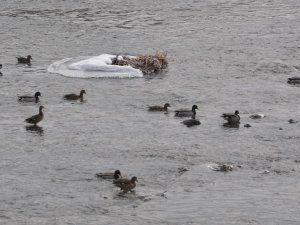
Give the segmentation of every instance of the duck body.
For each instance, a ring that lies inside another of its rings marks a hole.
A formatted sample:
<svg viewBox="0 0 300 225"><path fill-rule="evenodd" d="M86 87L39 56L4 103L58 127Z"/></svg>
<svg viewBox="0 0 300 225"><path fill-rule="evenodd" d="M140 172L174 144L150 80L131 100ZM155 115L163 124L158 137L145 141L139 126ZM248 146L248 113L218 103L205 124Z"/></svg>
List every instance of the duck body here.
<svg viewBox="0 0 300 225"><path fill-rule="evenodd" d="M25 121L28 123L34 124L35 125L41 121L43 120L44 116L43 111L42 113L42 109L45 107L41 106L39 108L39 114L33 116L26 119Z"/></svg>
<svg viewBox="0 0 300 225"><path fill-rule="evenodd" d="M149 106L148 111L166 111L167 112L168 111L168 107L170 107L170 105L171 104L167 103L162 107L163 106Z"/></svg>
<svg viewBox="0 0 300 225"><path fill-rule="evenodd" d="M196 115L196 111L194 110L198 109L197 105L193 105L192 108L192 110L176 110L175 112L175 116L178 117L192 117Z"/></svg>
<svg viewBox="0 0 300 225"><path fill-rule="evenodd" d="M290 79L289 77L287 83L292 84L300 84L300 77L291 77Z"/></svg>
<svg viewBox="0 0 300 225"><path fill-rule="evenodd" d="M122 178L120 170L116 170L114 173L110 172L102 173L98 173L94 175L98 178L107 179L120 179Z"/></svg>
<svg viewBox="0 0 300 225"><path fill-rule="evenodd" d="M113 183L122 190L123 190L124 193L128 193L126 192L131 191L136 187L136 182L138 182L137 177L136 178L135 176L130 179L125 179L125 178L114 180Z"/></svg>
<svg viewBox="0 0 300 225"><path fill-rule="evenodd" d="M79 95L73 94L68 94L64 96L64 99L67 100L72 100L70 101L75 100L80 100L78 99L83 100L83 94L86 94L85 90L81 90Z"/></svg>
<svg viewBox="0 0 300 225"><path fill-rule="evenodd" d="M33 58L29 55L28 54L27 58L23 57L17 57L18 63L23 64L31 64L31 59Z"/></svg>
<svg viewBox="0 0 300 225"><path fill-rule="evenodd" d="M200 121L194 118L186 120L185 119L182 123L188 127L197 126L195 125L199 125L202 123Z"/></svg>
<svg viewBox="0 0 300 225"><path fill-rule="evenodd" d="M41 94L40 92L36 92L34 96L24 96L26 95L22 96L18 96L18 101L25 102L37 102L35 103L39 102L39 95L41 98Z"/></svg>
<svg viewBox="0 0 300 225"><path fill-rule="evenodd" d="M239 112L240 111L236 110L235 113L223 113L221 117L222 117L230 124L235 124L239 123L240 119Z"/></svg>

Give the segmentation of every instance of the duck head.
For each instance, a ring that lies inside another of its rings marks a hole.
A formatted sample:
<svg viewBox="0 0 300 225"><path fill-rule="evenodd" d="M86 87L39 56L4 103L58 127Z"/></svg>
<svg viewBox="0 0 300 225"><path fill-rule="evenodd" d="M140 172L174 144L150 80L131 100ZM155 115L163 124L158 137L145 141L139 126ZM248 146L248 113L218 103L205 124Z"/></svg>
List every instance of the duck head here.
<svg viewBox="0 0 300 225"><path fill-rule="evenodd" d="M133 183L138 182L137 177L135 176L131 178L131 182Z"/></svg>
<svg viewBox="0 0 300 225"><path fill-rule="evenodd" d="M164 106L164 108L171 107L169 103L166 103Z"/></svg>
<svg viewBox="0 0 300 225"><path fill-rule="evenodd" d="M197 105L193 105L192 107L192 111L194 111L199 108L198 107Z"/></svg>
<svg viewBox="0 0 300 225"><path fill-rule="evenodd" d="M40 96L41 98L41 93L40 92L36 92L35 95L36 98Z"/></svg>
<svg viewBox="0 0 300 225"><path fill-rule="evenodd" d="M121 173L120 170L116 170L114 173L114 179L117 179L121 177Z"/></svg>
<svg viewBox="0 0 300 225"><path fill-rule="evenodd" d="M39 109L40 113L45 107L44 106L40 106Z"/></svg>
<svg viewBox="0 0 300 225"><path fill-rule="evenodd" d="M32 59L31 55L28 55L27 58L27 60L31 60Z"/></svg>
<svg viewBox="0 0 300 225"><path fill-rule="evenodd" d="M84 96L82 95L87 93L86 92L85 90L81 90L80 92L80 96Z"/></svg>
<svg viewBox="0 0 300 225"><path fill-rule="evenodd" d="M239 111L237 109L234 114L237 115L239 114Z"/></svg>

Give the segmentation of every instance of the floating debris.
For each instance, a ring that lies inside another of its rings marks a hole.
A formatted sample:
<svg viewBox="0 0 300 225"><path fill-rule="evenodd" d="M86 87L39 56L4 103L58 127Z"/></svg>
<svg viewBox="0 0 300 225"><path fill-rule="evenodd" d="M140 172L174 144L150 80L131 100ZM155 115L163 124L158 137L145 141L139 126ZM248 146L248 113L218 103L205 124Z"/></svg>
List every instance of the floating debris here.
<svg viewBox="0 0 300 225"><path fill-rule="evenodd" d="M177 169L179 174L181 175L185 172L189 171L189 168L185 167L181 167Z"/></svg>
<svg viewBox="0 0 300 225"><path fill-rule="evenodd" d="M141 70L144 74L154 74L162 72L163 70L167 68L168 64L167 59L167 53L164 53L158 52L154 55L145 55L134 57L125 55L120 57L117 55L112 61L112 65L127 66L132 66L133 68Z"/></svg>

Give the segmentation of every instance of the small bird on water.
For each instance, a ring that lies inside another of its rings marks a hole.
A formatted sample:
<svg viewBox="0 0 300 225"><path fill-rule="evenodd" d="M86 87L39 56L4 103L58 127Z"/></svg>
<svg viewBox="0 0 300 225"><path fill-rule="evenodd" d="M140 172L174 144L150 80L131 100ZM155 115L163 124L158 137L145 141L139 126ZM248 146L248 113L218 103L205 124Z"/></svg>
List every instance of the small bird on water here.
<svg viewBox="0 0 300 225"><path fill-rule="evenodd" d="M39 102L39 97L41 97L41 93L40 92L36 92L34 96L28 96L24 95L22 96L18 96L18 101L23 102L37 102L35 103Z"/></svg>
<svg viewBox="0 0 300 225"><path fill-rule="evenodd" d="M82 102L83 98L83 94L86 94L86 91L85 90L81 90L79 95L73 94L68 94L64 96L64 99L67 100L72 100L70 101L75 100L79 100L79 98Z"/></svg>
<svg viewBox="0 0 300 225"><path fill-rule="evenodd" d="M43 111L42 111L44 107L45 106L40 106L39 109L39 114L33 116L26 119L25 121L28 123L34 124L35 125L41 121L43 120L44 116Z"/></svg>
<svg viewBox="0 0 300 225"><path fill-rule="evenodd" d="M115 170L114 174L113 172L99 173L98 173L94 175L98 178L107 179L118 179L122 178L120 170Z"/></svg>
<svg viewBox="0 0 300 225"><path fill-rule="evenodd" d="M287 83L292 84L300 84L300 77L291 77L290 79L289 77Z"/></svg>
<svg viewBox="0 0 300 225"><path fill-rule="evenodd" d="M240 119L239 112L237 109L234 114L232 113L223 113L221 117L222 117L230 124L235 124L239 123Z"/></svg>
<svg viewBox="0 0 300 225"><path fill-rule="evenodd" d="M192 108L192 110L176 110L175 112L175 116L178 117L191 117L196 115L196 111L194 110L198 109L198 106L197 105L193 105Z"/></svg>
<svg viewBox="0 0 300 225"><path fill-rule="evenodd" d="M166 111L167 112L168 111L168 107L170 107L170 105L171 104L167 103L162 107L163 106L150 106L148 107L148 111Z"/></svg>
<svg viewBox="0 0 300 225"><path fill-rule="evenodd" d="M31 59L33 58L29 55L28 54L27 58L23 57L17 57L18 63L23 64L31 64Z"/></svg>
<svg viewBox="0 0 300 225"><path fill-rule="evenodd" d="M112 182L118 187L122 189L124 193L128 193L126 192L131 191L136 187L136 182L138 182L137 177L136 178L135 176L130 179L124 179L126 178L121 179L117 179Z"/></svg>

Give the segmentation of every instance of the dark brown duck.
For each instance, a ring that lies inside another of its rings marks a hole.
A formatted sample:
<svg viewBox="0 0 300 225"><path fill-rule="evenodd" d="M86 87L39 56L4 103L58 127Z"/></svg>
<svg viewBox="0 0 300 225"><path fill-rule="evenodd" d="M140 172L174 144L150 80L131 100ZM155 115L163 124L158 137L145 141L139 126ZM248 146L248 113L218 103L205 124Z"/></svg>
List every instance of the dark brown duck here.
<svg viewBox="0 0 300 225"><path fill-rule="evenodd" d="M136 182L138 182L137 177L136 178L135 176L130 179L118 179L113 181L113 182L117 187L121 188L121 191L122 189L124 193L128 193L126 192L131 191L136 187Z"/></svg>
<svg viewBox="0 0 300 225"><path fill-rule="evenodd" d="M83 100L83 94L86 94L86 91L85 90L81 90L79 95L73 94L68 94L64 96L64 99L67 100L80 100L78 99Z"/></svg>
<svg viewBox="0 0 300 225"><path fill-rule="evenodd" d="M41 121L43 120L44 116L43 111L42 113L42 109L45 107L41 106L39 108L39 114L38 114L26 119L25 121L28 123L34 124L35 125Z"/></svg>
<svg viewBox="0 0 300 225"><path fill-rule="evenodd" d="M167 103L162 107L163 106L150 106L148 107L148 111L163 111L167 112L168 111L168 107L170 107L170 105L171 104Z"/></svg>

